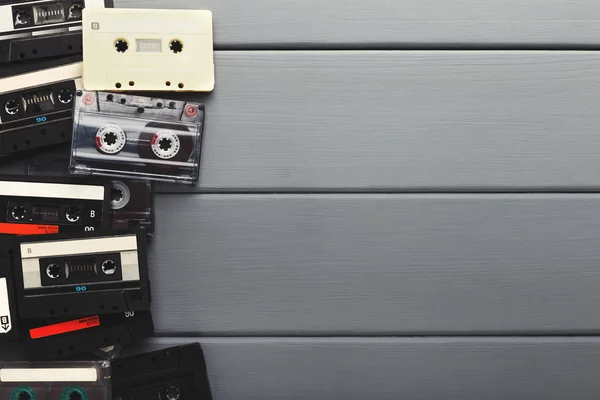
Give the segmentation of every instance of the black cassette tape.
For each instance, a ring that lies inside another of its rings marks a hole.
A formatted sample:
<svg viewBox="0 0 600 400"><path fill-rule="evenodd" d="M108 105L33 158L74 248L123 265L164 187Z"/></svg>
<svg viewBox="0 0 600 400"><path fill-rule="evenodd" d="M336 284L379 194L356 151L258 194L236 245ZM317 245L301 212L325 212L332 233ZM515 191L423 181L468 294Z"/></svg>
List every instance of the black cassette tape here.
<svg viewBox="0 0 600 400"><path fill-rule="evenodd" d="M111 181L111 202L110 221L111 229L121 230L143 228L147 234L148 238L152 238L154 231L154 208L151 182L140 180L128 180L124 179L118 180L115 179ZM52 157L36 158L31 160L28 164L28 174L32 176L69 176L68 166L69 157Z"/></svg>
<svg viewBox="0 0 600 400"><path fill-rule="evenodd" d="M118 359L113 362L113 399L132 400L138 399L151 400L208 400L212 398L203 351L199 343L184 345Z"/></svg>
<svg viewBox="0 0 600 400"><path fill-rule="evenodd" d="M109 212L111 187L109 180L95 180L91 181L74 178L11 176L0 176L0 234L27 235L93 231L109 227Z"/></svg>
<svg viewBox="0 0 600 400"><path fill-rule="evenodd" d="M79 63L12 77L0 80L0 88L10 88L5 92L0 94L0 158L23 152L71 142L72 133L74 98L80 81L81 65Z"/></svg>
<svg viewBox="0 0 600 400"><path fill-rule="evenodd" d="M191 184L197 183L199 172L201 144L204 116L204 108L202 104L148 97L102 92L79 91L75 101L74 124L70 169L72 173L87 175L100 175Z"/></svg>
<svg viewBox="0 0 600 400"><path fill-rule="evenodd" d="M9 236L0 237L0 341L15 340L19 338L19 334L18 319L16 311L15 293L13 279L13 258L10 253L11 245Z"/></svg>
<svg viewBox="0 0 600 400"><path fill-rule="evenodd" d="M0 362L0 400L111 400L111 372L110 361L55 361L53 362Z"/></svg>
<svg viewBox="0 0 600 400"><path fill-rule="evenodd" d="M113 345L125 346L130 345L143 338L153 335L154 327L150 311L128 312L123 313L95 315L80 318L62 319L24 320L21 324L25 341L25 348L29 360L34 361L64 358L92 352L100 348Z"/></svg>
<svg viewBox="0 0 600 400"><path fill-rule="evenodd" d="M145 232L140 230L133 232L100 232L64 235L49 235L17 236L13 239L16 244L14 249L15 279L18 312L20 319L30 319L116 313L148 310L150 305L150 284L148 278Z"/></svg>
<svg viewBox="0 0 600 400"><path fill-rule="evenodd" d="M63 56L82 52L82 11L85 7L104 8L113 6L112 0L46 0L28 1L20 0L8 1L4 0L0 4L0 63L3 63L52 57Z"/></svg>

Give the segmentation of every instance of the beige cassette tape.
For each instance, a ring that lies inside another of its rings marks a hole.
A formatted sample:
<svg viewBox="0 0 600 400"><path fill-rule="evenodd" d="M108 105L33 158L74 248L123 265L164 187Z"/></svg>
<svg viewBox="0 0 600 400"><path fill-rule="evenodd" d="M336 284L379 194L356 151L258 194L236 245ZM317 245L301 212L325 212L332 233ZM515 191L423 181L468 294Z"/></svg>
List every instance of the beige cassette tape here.
<svg viewBox="0 0 600 400"><path fill-rule="evenodd" d="M97 91L188 91L209 92L213 90L215 82L213 51L212 14L209 10L177 10L104 8L89 9L85 8L83 12L83 85L86 90Z"/></svg>

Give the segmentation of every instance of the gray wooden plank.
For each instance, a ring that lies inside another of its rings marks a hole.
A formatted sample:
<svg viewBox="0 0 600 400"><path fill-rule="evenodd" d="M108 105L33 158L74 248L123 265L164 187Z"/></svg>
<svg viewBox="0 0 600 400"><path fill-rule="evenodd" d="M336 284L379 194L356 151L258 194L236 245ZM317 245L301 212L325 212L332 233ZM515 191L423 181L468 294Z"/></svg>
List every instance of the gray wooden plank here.
<svg viewBox="0 0 600 400"><path fill-rule="evenodd" d="M371 1L351 0L324 1L314 0L228 0L182 0L166 3L161 0L115 0L115 7L138 8L211 9L214 14L215 43L217 47L237 48L257 46L286 47L358 46L371 47L378 46L475 45L514 45L539 44L552 45L573 44L582 45L599 43L600 31L600 5L595 0L579 0L566 2L562 0L488 0L484 2L473 0L465 0L450 2L442 0L407 0L397 1L375 0Z"/></svg>
<svg viewBox="0 0 600 400"><path fill-rule="evenodd" d="M183 94L176 97L207 102L207 114L199 186L160 186L161 191L237 191L424 190L444 188L462 190L545 189L600 188L600 158L596 156L600 143L600 122L596 105L600 103L600 52L528 52L410 51L322 52L216 52L217 84L213 94Z"/></svg>
<svg viewBox="0 0 600 400"><path fill-rule="evenodd" d="M581 399L597 399L600 394L600 381L596 378L599 372L600 341L597 337L585 338L532 338L256 338L158 338L148 342L144 349L158 349L198 341L202 344L214 400L292 399L328 400L335 399L405 399L423 400L456 399L469 400L544 399L548 400ZM8 353L14 353L14 347L5 345L0 347L1 358L6 361Z"/></svg>
<svg viewBox="0 0 600 400"><path fill-rule="evenodd" d="M342 335L537 334L600 333L600 249L600 194L439 194L239 195L159 195L156 199L156 235L149 254L156 328L161 335Z"/></svg>

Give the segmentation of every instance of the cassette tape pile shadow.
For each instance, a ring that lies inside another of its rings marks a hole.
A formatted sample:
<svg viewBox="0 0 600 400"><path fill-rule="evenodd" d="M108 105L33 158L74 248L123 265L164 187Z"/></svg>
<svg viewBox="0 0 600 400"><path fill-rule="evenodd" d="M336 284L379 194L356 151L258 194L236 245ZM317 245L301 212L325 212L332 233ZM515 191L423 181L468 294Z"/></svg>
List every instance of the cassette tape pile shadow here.
<svg viewBox="0 0 600 400"><path fill-rule="evenodd" d="M207 111L204 102L190 100L189 92L212 92L215 86L212 15L209 10L162 10L114 8L111 0L4 0L0 6L0 163L23 162L28 168L21 174L0 177L0 340L20 342L26 362L0 363L0 400L28 400L58 398L65 400L118 399L211 399L211 393L203 350L198 343L125 357L139 342L154 335L151 288L152 267L146 252L155 243L153 183L195 185L200 178L202 145ZM47 153L63 148L64 154Z"/></svg>

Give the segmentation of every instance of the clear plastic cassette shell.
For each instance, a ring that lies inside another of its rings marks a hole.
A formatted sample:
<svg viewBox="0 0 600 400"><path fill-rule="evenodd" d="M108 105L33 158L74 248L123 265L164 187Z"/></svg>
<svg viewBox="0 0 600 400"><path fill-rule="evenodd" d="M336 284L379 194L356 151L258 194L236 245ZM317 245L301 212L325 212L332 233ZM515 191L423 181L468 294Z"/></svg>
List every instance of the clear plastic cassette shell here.
<svg viewBox="0 0 600 400"><path fill-rule="evenodd" d="M73 136L69 169L71 173L83 175L102 175L106 176L190 184L198 182L204 114L204 106L198 103L104 92L78 91L75 104Z"/></svg>
<svg viewBox="0 0 600 400"><path fill-rule="evenodd" d="M106 361L14 362L0 362L0 400L111 400L111 362Z"/></svg>

